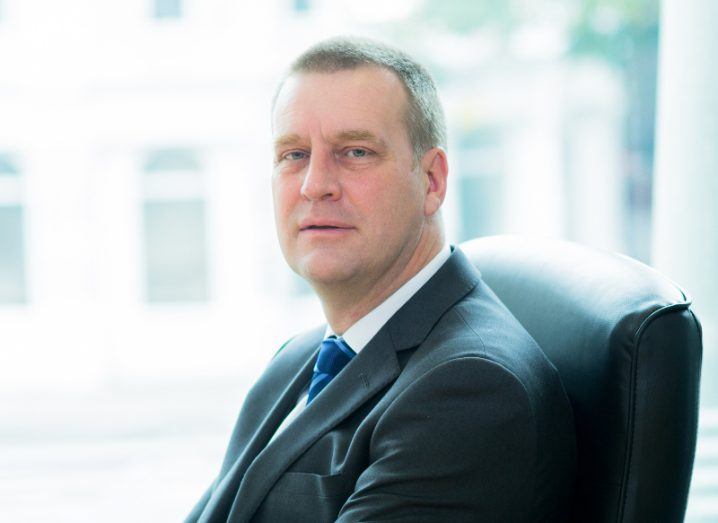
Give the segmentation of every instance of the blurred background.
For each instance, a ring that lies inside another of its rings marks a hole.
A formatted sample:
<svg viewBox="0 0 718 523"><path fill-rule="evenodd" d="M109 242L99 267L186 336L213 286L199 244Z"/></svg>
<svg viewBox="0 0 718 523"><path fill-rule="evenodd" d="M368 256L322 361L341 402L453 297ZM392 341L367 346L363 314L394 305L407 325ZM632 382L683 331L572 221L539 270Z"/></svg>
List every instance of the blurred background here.
<svg viewBox="0 0 718 523"><path fill-rule="evenodd" d="M718 312L718 213L716 209L718 160L718 41L709 22L718 19L718 4L710 0L580 0L362 0L202 0L0 0L0 521L33 522L179 522L215 476L243 396L281 343L298 331L322 322L321 308L307 285L285 267L275 239L269 183L271 167L269 116L271 96L284 69L299 52L324 37L348 33L378 38L403 48L427 66L437 80L449 123L450 186L444 214L451 243L497 233L518 233L566 239L628 255L659 268L688 289L704 327L705 355L700 438L687 520L718 522L718 392L715 388Z"/></svg>

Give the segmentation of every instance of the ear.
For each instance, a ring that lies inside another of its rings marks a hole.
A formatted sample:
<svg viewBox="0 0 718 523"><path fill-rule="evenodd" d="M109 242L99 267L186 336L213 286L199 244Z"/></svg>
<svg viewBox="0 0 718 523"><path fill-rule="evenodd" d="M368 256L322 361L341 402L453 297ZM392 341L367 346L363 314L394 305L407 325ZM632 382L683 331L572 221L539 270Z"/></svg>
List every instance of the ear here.
<svg viewBox="0 0 718 523"><path fill-rule="evenodd" d="M448 162L446 153L441 147L434 147L426 152L422 158L420 167L421 173L425 180L426 193L425 194L424 213L427 217L435 214L441 206L444 200L446 192L448 172Z"/></svg>

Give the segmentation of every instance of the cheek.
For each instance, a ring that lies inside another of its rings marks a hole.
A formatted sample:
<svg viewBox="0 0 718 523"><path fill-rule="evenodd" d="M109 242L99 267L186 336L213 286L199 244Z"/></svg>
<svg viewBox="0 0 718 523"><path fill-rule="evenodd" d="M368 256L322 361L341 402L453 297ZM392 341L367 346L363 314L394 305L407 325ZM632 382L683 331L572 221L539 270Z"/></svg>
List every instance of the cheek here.
<svg viewBox="0 0 718 523"><path fill-rule="evenodd" d="M284 183L280 182L275 179L272 183L272 191L275 225L281 240L285 239L290 228L289 220L293 209L293 201L291 189Z"/></svg>
<svg viewBox="0 0 718 523"><path fill-rule="evenodd" d="M383 237L390 237L404 230L403 226L414 222L416 217L423 212L413 188L402 183L387 184L383 183L360 187L354 192L356 200L361 208L362 214L367 221L373 224L376 233Z"/></svg>
<svg viewBox="0 0 718 523"><path fill-rule="evenodd" d="M293 194L294 190L291 183L291 180L285 177L275 176L272 181L272 189L273 201L276 215L281 216L288 213L292 204Z"/></svg>

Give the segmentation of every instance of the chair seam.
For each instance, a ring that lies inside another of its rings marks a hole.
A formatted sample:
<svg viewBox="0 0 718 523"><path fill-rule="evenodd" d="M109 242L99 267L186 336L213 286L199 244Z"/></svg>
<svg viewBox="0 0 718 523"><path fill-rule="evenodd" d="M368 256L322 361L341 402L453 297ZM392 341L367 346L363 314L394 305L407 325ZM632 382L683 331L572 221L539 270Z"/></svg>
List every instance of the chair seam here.
<svg viewBox="0 0 718 523"><path fill-rule="evenodd" d="M629 479L632 475L633 458L635 443L635 422L639 368L641 342L643 335L653 322L658 318L675 311L690 310L691 301L687 301L663 306L650 313L643 321L637 330L634 339L634 356L631 367L631 393L629 397L629 425L627 428L627 438L628 440L626 462L621 483L621 491L620 495L621 503L617 520L620 522L624 520L627 500L627 491Z"/></svg>

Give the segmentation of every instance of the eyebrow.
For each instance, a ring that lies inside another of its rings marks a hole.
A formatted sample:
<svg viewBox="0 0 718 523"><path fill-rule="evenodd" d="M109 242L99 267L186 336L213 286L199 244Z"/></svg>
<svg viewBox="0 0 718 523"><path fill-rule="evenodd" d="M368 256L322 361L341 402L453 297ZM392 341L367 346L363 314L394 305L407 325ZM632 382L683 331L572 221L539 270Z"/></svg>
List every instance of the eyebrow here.
<svg viewBox="0 0 718 523"><path fill-rule="evenodd" d="M386 142L367 129L349 129L336 133L332 138L333 141L366 141L371 142L381 147L386 147ZM294 133L279 136L274 142L275 149L276 148L295 145L301 142L302 138L297 133Z"/></svg>
<svg viewBox="0 0 718 523"><path fill-rule="evenodd" d="M385 142L380 138L370 131L365 129L352 129L348 130L345 130L338 133L333 138L338 141L366 141L371 142L382 147L386 146Z"/></svg>
<svg viewBox="0 0 718 523"><path fill-rule="evenodd" d="M283 135L277 138L274 142L275 148L286 146L295 145L301 141L301 137L297 134L289 134Z"/></svg>

